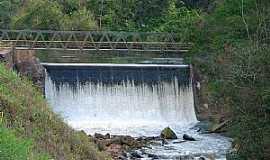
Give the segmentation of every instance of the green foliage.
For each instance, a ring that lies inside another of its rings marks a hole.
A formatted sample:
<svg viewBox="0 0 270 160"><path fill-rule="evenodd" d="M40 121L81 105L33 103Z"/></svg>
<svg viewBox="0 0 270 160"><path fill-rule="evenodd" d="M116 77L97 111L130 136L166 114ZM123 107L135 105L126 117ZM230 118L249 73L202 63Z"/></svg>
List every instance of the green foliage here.
<svg viewBox="0 0 270 160"><path fill-rule="evenodd" d="M37 154L32 151L32 143L30 140L20 139L22 138L17 138L13 132L5 128L0 124L0 160L49 160L49 158L47 155L43 155Z"/></svg>
<svg viewBox="0 0 270 160"><path fill-rule="evenodd" d="M84 8L72 13L71 15L65 15L62 21L61 26L61 30L95 30L97 29L95 21L92 17L93 17L91 13Z"/></svg>
<svg viewBox="0 0 270 160"><path fill-rule="evenodd" d="M121 0L117 1L95 0L86 0L82 1L72 0L31 0L23 2L17 0L22 7L18 8L14 7L16 3L10 3L10 1L5 1L0 4L0 6L4 6L2 11L0 11L1 15L3 15L0 22L15 29L41 29L64 30L97 30L98 28L104 30L129 31L149 31L176 32L180 32L188 36L188 31L184 32L183 29L192 28L193 25L198 18L198 15L195 10L190 10L186 8L180 0L150 0L146 1L136 0ZM11 12L9 5L14 8Z"/></svg>
<svg viewBox="0 0 270 160"><path fill-rule="evenodd" d="M17 15L12 18L12 22L11 26L15 29L35 29L68 30L97 30L96 25L92 13L84 8L80 8L78 2L73 0L65 1L59 1L61 2L46 0L31 0L26 3L22 9L18 11Z"/></svg>
<svg viewBox="0 0 270 160"><path fill-rule="evenodd" d="M135 30L134 13L135 5L135 1L133 0L129 0L125 1L116 1L112 3L108 4L110 8L105 12L108 14L104 14L103 19L103 28L107 30L126 30L133 31Z"/></svg>
<svg viewBox="0 0 270 160"><path fill-rule="evenodd" d="M12 20L12 28L19 29L57 29L55 30L60 29L61 23L60 19L62 18L63 14L61 13L61 9L58 3L47 0L29 0L29 1L17 14Z"/></svg>
<svg viewBox="0 0 270 160"><path fill-rule="evenodd" d="M31 142L29 141L21 140L16 138L16 136L12 133L11 133L6 129L1 126L0 127L0 159L3 160L9 159L14 160L26 160L28 157L29 153L29 149L31 145Z"/></svg>
<svg viewBox="0 0 270 160"><path fill-rule="evenodd" d="M77 12L80 8L80 4L78 0L56 0L61 6L63 15L64 14L71 15L75 12Z"/></svg>
<svg viewBox="0 0 270 160"><path fill-rule="evenodd" d="M182 6L176 5L176 1L171 1L168 9L168 13L164 16L164 23L159 26L156 30L160 32L169 32L180 33L181 38L186 40L191 41L196 29L196 23L200 21L200 17L196 10L191 10L187 8L183 4Z"/></svg>
<svg viewBox="0 0 270 160"><path fill-rule="evenodd" d="M76 132L64 123L62 119L52 112L41 93L33 87L33 84L29 81L21 78L13 72L6 70L4 66L0 63L0 110L4 112L3 126L7 126L14 131L14 134L23 138L31 138L33 142L33 149L34 153L48 153L52 157L56 159L74 159L79 160L92 159L97 160L107 158L97 151L94 144L90 140L86 134Z"/></svg>
<svg viewBox="0 0 270 160"><path fill-rule="evenodd" d="M198 39L195 44L194 64L201 67L200 69L207 77L209 96L211 106L218 106L222 109L229 106L232 121L230 130L231 136L235 138L235 143L239 146L235 155L230 159L269 159L270 139L270 127L269 96L270 76L269 72L270 68L269 43L269 31L265 28L269 28L270 6L269 1L243 0L244 1L225 0L221 2L216 0L217 7L213 13L204 16L203 27L198 35Z"/></svg>
<svg viewBox="0 0 270 160"><path fill-rule="evenodd" d="M146 31L152 31L164 22L164 16L167 14L169 6L171 0L153 0L143 1L137 0L136 3L135 16L134 16L136 24L139 29L139 30Z"/></svg>
<svg viewBox="0 0 270 160"><path fill-rule="evenodd" d="M0 25L8 27L12 18L12 27L20 29L32 28L36 29L89 30L96 29L126 31L143 31L176 32L184 40L193 42L194 46L193 51L188 55L192 62L206 77L208 95L211 105L221 109L230 107L232 122L231 131L240 147L237 154L238 159L267 159L267 153L270 153L269 117L270 113L270 90L269 86L270 38L270 0L212 0L206 1L182 0L117 0L113 1L99 0L30 0L23 3L18 0L1 0L0 5ZM33 91L29 95L18 100L19 94L15 95L8 87L1 84L18 83L12 79L4 79L0 77L0 91L0 99L11 106L8 113L16 109L19 118L14 122L5 122L12 124L19 134L27 135L27 123L22 120L33 116L36 120L32 128L40 128L33 130L34 143L44 149L47 145L40 143L47 140L61 142L61 138L53 135L57 133L66 133L66 129L72 136L63 136L68 140L67 144L54 145L46 151L58 157L60 152L69 152L71 157L81 155L85 159L83 152L91 150L84 145L80 147L83 151L79 150L71 151L67 149L70 144L81 140L76 138L77 134L72 131L50 112L43 108L47 113L43 114L33 108L37 106L47 106L43 103L39 105L43 98L37 98L28 110L21 106L29 106L27 97L32 97ZM216 6L212 13L206 13L192 8L193 6L206 8ZM20 90L20 94L24 95L25 88L15 88ZM49 128L42 125L43 123L52 124ZM45 134L51 128L54 128L49 135ZM48 117L53 117L58 120L53 120ZM55 148L65 148L60 151ZM11 113L8 119L12 119ZM204 2L210 3L209 6ZM30 114L26 114L30 110Z"/></svg>
<svg viewBox="0 0 270 160"><path fill-rule="evenodd" d="M0 24L1 28L9 28L10 26L11 19L14 14L15 14L17 9L19 8L22 3L21 4L21 0L1 0L0 3Z"/></svg>
<svg viewBox="0 0 270 160"><path fill-rule="evenodd" d="M250 45L247 47L238 49L234 52L232 52L231 58L233 59L232 65L228 66L228 74L225 75L224 84L234 92L230 92L225 96L230 99L231 104L234 116L233 115L232 133L240 147L238 153L242 159L246 159L250 158L255 159L263 159L266 152L265 147L269 147L270 129L269 98L262 98L265 97L270 97L269 90L266 86L270 86L269 80L270 76L269 69L270 71L270 57L269 55L270 47L262 46Z"/></svg>

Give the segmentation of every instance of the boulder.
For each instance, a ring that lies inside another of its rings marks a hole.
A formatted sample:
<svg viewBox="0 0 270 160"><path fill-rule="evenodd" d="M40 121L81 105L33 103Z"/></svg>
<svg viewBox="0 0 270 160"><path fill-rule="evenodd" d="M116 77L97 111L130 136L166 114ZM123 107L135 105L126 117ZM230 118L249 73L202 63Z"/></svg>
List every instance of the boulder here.
<svg viewBox="0 0 270 160"><path fill-rule="evenodd" d="M164 139L177 139L177 137L173 130L171 128L167 127L168 128L163 129L161 133L160 137Z"/></svg>
<svg viewBox="0 0 270 160"><path fill-rule="evenodd" d="M106 139L110 139L111 137L112 136L108 133L103 137Z"/></svg>
<svg viewBox="0 0 270 160"><path fill-rule="evenodd" d="M183 137L184 140L191 141L196 141L196 139L186 134L184 134Z"/></svg>
<svg viewBox="0 0 270 160"><path fill-rule="evenodd" d="M199 160L207 160L205 157L201 156L200 158L199 156Z"/></svg>
<svg viewBox="0 0 270 160"><path fill-rule="evenodd" d="M94 136L96 139L105 139L105 136L101 134L97 133L95 133Z"/></svg>
<svg viewBox="0 0 270 160"><path fill-rule="evenodd" d="M36 86L37 86L43 91L45 80L45 68L41 65L39 61L35 56L35 51L33 50L16 50L14 53L13 57L14 69L22 75L30 78Z"/></svg>
<svg viewBox="0 0 270 160"><path fill-rule="evenodd" d="M110 139L111 137L112 136L108 133L104 135L99 133L95 133L94 136L94 138L99 139Z"/></svg>
<svg viewBox="0 0 270 160"><path fill-rule="evenodd" d="M164 139L162 139L161 142L162 146L166 145L167 144L169 143Z"/></svg>
<svg viewBox="0 0 270 160"><path fill-rule="evenodd" d="M112 139L112 143L124 145L126 145L130 148L139 148L143 146L143 144L138 141L134 138L130 136L117 136L113 138Z"/></svg>
<svg viewBox="0 0 270 160"><path fill-rule="evenodd" d="M159 159L159 156L154 154L148 154L148 157L154 159Z"/></svg>

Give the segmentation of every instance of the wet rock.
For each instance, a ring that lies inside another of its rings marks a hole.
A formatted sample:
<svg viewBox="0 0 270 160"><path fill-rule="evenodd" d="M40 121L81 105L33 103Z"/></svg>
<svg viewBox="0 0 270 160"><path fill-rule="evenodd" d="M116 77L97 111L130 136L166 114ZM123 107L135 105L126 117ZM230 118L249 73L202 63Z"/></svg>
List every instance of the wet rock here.
<svg viewBox="0 0 270 160"><path fill-rule="evenodd" d="M178 144L183 143L188 141L184 140L181 140L179 141L173 141L173 144Z"/></svg>
<svg viewBox="0 0 270 160"><path fill-rule="evenodd" d="M104 151L111 155L113 158L114 159L125 159L125 154L124 156L125 151L129 151L134 149L138 149L144 146L145 144L141 142L130 136L112 136L108 134L104 135L96 133L95 133L94 137L89 136L90 139L93 138L95 143L100 151ZM139 157L134 155L133 155L133 157Z"/></svg>
<svg viewBox="0 0 270 160"><path fill-rule="evenodd" d="M136 143L138 142L135 140L136 139L130 136L119 136L119 138L122 144L125 144L129 146L134 146L135 142Z"/></svg>
<svg viewBox="0 0 270 160"><path fill-rule="evenodd" d="M151 137L140 137L136 140L141 141L148 141L159 140L162 138L158 137L153 137L155 136Z"/></svg>
<svg viewBox="0 0 270 160"><path fill-rule="evenodd" d="M94 138L99 139L110 139L111 137L109 133L108 133L105 135L97 133L95 133L94 136Z"/></svg>
<svg viewBox="0 0 270 160"><path fill-rule="evenodd" d="M139 158L144 158L140 155L141 154L136 151L132 151L130 154L132 158L138 159Z"/></svg>
<svg viewBox="0 0 270 160"><path fill-rule="evenodd" d="M148 157L154 159L159 159L159 156L152 154L148 154Z"/></svg>
<svg viewBox="0 0 270 160"><path fill-rule="evenodd" d="M95 133L94 136L96 139L105 139L104 136L104 135L97 133Z"/></svg>
<svg viewBox="0 0 270 160"><path fill-rule="evenodd" d="M106 139L110 139L111 137L109 133L108 133L103 137Z"/></svg>
<svg viewBox="0 0 270 160"><path fill-rule="evenodd" d="M184 140L191 141L196 141L196 139L186 134L184 134L183 137Z"/></svg>
<svg viewBox="0 0 270 160"><path fill-rule="evenodd" d="M163 129L161 133L160 137L164 139L177 139L177 137L173 130L168 127L164 129Z"/></svg>
<svg viewBox="0 0 270 160"><path fill-rule="evenodd" d="M114 144L127 145L128 147L135 148L142 146L141 143L134 138L130 136L113 136L111 139L111 143Z"/></svg>
<svg viewBox="0 0 270 160"><path fill-rule="evenodd" d="M45 71L44 67L40 64L39 60L35 57L35 51L33 50L16 50L13 57L14 67L14 69L22 75L30 78L36 86L37 86L43 91L45 79Z"/></svg>
<svg viewBox="0 0 270 160"><path fill-rule="evenodd" d="M120 160L126 160L128 158L126 157L122 155L121 155L117 158Z"/></svg>
<svg viewBox="0 0 270 160"><path fill-rule="evenodd" d="M167 144L169 143L165 140L167 139L162 139L161 142L162 142L162 146Z"/></svg>
<svg viewBox="0 0 270 160"><path fill-rule="evenodd" d="M151 144L156 143L159 141L162 141L164 139L162 138L158 136L159 137L140 137L136 139L140 144L143 144L143 147L147 147L147 144Z"/></svg>
<svg viewBox="0 0 270 160"><path fill-rule="evenodd" d="M199 157L199 159L197 160L208 160L204 157Z"/></svg>

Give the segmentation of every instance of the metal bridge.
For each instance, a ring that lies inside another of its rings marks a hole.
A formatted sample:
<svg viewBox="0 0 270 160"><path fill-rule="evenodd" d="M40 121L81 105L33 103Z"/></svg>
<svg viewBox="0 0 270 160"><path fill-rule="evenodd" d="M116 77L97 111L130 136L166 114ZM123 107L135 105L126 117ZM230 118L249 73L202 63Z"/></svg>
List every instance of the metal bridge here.
<svg viewBox="0 0 270 160"><path fill-rule="evenodd" d="M108 51L119 50L135 51L170 52L186 52L190 49L191 45L190 43L186 43L181 36L181 34L171 33L133 32L122 32L100 31L62 31L40 30L6 30L0 29L0 44L3 48L7 47L12 46L17 49L25 49L42 50L46 49L61 50L104 50Z"/></svg>

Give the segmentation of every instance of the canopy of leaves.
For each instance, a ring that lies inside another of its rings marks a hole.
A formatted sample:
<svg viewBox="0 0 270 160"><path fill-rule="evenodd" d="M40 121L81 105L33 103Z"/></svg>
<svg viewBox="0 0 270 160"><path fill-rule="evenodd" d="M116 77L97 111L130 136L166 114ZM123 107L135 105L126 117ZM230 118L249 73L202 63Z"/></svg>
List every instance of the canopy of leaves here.
<svg viewBox="0 0 270 160"><path fill-rule="evenodd" d="M18 13L12 20L12 28L19 29L30 29L28 28L35 29L60 29L61 23L60 19L62 18L63 14L62 14L60 5L58 3L47 0L30 0Z"/></svg>
<svg viewBox="0 0 270 160"><path fill-rule="evenodd" d="M270 33L268 29L270 26L270 1L244 0L237 1L231 0L224 0L223 2L217 1L217 7L214 12L209 15L204 16L204 25L197 37L195 51L195 56L198 60L198 54L201 53L201 61L194 61L195 65L200 66L200 70L206 75L210 92L209 96L211 105L221 108L228 107L231 113L231 119L232 121L230 130L232 135L239 146L237 153L239 159L269 159L270 141L270 112L269 108L270 96L269 88L270 70L270 47L269 43Z"/></svg>

